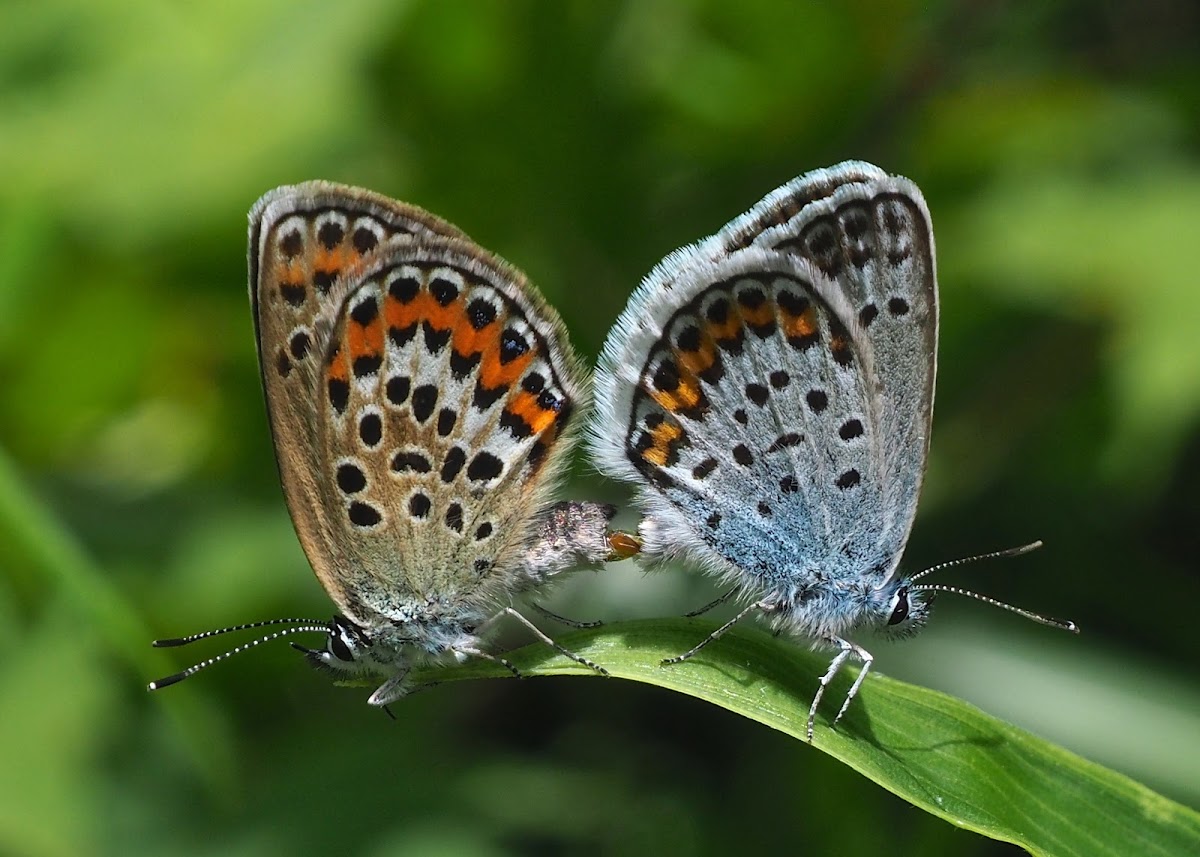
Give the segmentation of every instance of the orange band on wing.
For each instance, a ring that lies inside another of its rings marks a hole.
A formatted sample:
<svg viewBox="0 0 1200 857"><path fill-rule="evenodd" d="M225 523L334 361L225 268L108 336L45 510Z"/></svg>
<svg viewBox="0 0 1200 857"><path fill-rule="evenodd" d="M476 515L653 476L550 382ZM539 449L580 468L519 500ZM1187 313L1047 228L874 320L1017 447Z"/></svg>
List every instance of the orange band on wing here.
<svg viewBox="0 0 1200 857"><path fill-rule="evenodd" d="M710 321L702 328L708 337L717 341L729 340L737 337L739 330L742 326L742 322L730 312L723 321L717 322Z"/></svg>
<svg viewBox="0 0 1200 857"><path fill-rule="evenodd" d="M774 305L769 301L765 300L756 307L751 308L739 303L738 306L742 317L747 325L754 327L760 327L768 324L772 322L774 318Z"/></svg>
<svg viewBox="0 0 1200 857"><path fill-rule="evenodd" d="M404 329L416 323L420 318L418 306L419 297L407 303L403 303L389 294L385 299L384 317L389 328Z"/></svg>
<svg viewBox="0 0 1200 857"><path fill-rule="evenodd" d="M531 349L503 364L500 359L501 343L501 327L496 325L483 352L479 382L484 388L493 389L510 385L522 376L535 356L535 350ZM484 332L494 329L490 327Z"/></svg>
<svg viewBox="0 0 1200 857"><path fill-rule="evenodd" d="M511 398L507 405L507 409L520 418L531 427L533 433L539 435L554 424L558 417L558 412L541 407L538 402L538 397L526 391L521 391Z"/></svg>
<svg viewBox="0 0 1200 857"><path fill-rule="evenodd" d="M717 351L716 344L710 336L703 333L698 350L692 351L686 351L678 348L674 349L675 361L686 374L696 376L700 376L711 369L717 357Z"/></svg>
<svg viewBox="0 0 1200 857"><path fill-rule="evenodd" d="M489 343L495 341L499 330L498 320L493 320L480 330L476 329L464 315L455 323L452 333L452 344L455 352L465 358L482 353Z"/></svg>
<svg viewBox="0 0 1200 857"><path fill-rule="evenodd" d="M319 247L313 258L313 266L315 270L335 272L340 275L343 270L360 258L358 254L351 248L344 245L340 245L332 250L323 247Z"/></svg>
<svg viewBox="0 0 1200 857"><path fill-rule="evenodd" d="M664 421L650 430L652 440L650 446L641 453L643 459L656 466L661 467L666 464L670 456L672 445L680 440L683 435L683 428L673 421Z"/></svg>
<svg viewBox="0 0 1200 857"><path fill-rule="evenodd" d="M340 347L335 349L331 355L327 369L327 380L331 381L348 382L349 377L348 362L343 354L343 350Z"/></svg>
<svg viewBox="0 0 1200 857"><path fill-rule="evenodd" d="M302 286L307 283L308 275L303 260L298 258L278 263L279 273L279 281Z"/></svg>
<svg viewBox="0 0 1200 857"><path fill-rule="evenodd" d="M669 412L674 413L692 411L696 409L703 401L698 379L690 372L682 372L678 386L671 392L655 389L650 390L651 395L659 405Z"/></svg>
<svg viewBox="0 0 1200 857"><path fill-rule="evenodd" d="M817 329L816 309L810 305L799 314L792 314L781 306L780 311L782 317L785 334L790 337L809 337L816 333Z"/></svg>
<svg viewBox="0 0 1200 857"><path fill-rule="evenodd" d="M361 357L373 357L382 355L384 339L382 320L378 315L365 327L352 321L347 324L347 341L349 354L352 361Z"/></svg>
<svg viewBox="0 0 1200 857"><path fill-rule="evenodd" d="M463 319L463 313L459 304L461 299L457 297L444 307L429 293L422 291L413 303L419 305L423 320L428 322L433 329L439 332L451 330Z"/></svg>

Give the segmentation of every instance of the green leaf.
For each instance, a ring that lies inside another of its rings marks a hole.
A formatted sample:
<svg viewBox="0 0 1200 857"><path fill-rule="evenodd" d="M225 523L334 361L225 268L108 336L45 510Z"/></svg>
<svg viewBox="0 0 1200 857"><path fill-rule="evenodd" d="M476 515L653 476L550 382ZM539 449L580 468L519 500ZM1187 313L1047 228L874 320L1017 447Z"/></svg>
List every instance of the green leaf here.
<svg viewBox="0 0 1200 857"><path fill-rule="evenodd" d="M817 715L813 745L907 801L958 826L1020 846L1037 855L1111 856L1200 854L1200 814L1159 795L1127 777L1086 760L950 696L872 673L836 729L828 727L857 671L847 667L833 682ZM804 741L808 709L828 659L750 628L735 629L685 663L663 668L661 659L687 651L715 627L712 623L680 619L627 622L558 636L560 644L604 666L613 677L643 682L695 696ZM538 644L505 655L526 676L595 674ZM421 682L509 676L499 664L473 662L421 672Z"/></svg>

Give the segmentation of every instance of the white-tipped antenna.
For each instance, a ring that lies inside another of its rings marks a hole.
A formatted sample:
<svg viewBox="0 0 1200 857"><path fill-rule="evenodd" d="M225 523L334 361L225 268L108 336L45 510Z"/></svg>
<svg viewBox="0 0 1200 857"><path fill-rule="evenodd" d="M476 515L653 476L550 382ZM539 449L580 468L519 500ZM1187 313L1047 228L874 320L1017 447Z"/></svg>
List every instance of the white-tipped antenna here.
<svg viewBox="0 0 1200 857"><path fill-rule="evenodd" d="M224 653L195 664L180 672L149 683L147 689L153 691L175 684L221 661L265 643L297 633L308 632L328 632L329 624L320 620L300 619L276 619L251 623L199 633L185 637L156 640L151 644L156 647L173 647L185 645L215 636L236 631L246 630L281 624L294 624L294 626L264 636L238 646Z"/></svg>
<svg viewBox="0 0 1200 857"><path fill-rule="evenodd" d="M945 592L965 596L1014 613L1037 623L1079 634L1080 629L1074 622L1041 615L966 589L950 585L936 584L921 584L909 587L915 591L930 591ZM913 576L910 580L916 581L934 572L983 560L1022 556L1043 546L1043 542L1039 540L1025 545L945 562L931 567Z"/></svg>

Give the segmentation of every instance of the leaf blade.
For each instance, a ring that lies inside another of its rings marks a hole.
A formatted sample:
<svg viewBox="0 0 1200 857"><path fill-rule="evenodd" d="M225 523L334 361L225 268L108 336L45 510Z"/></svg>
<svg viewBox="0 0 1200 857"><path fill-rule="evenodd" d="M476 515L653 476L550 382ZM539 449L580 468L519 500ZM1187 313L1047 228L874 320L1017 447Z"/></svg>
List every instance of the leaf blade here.
<svg viewBox="0 0 1200 857"><path fill-rule="evenodd" d="M814 745L908 802L955 825L1018 846L1038 855L1171 855L1200 852L1200 814L1154 792L1126 776L1089 761L946 694L901 682L873 672L835 731L828 726L857 671L847 667L830 686L816 719ZM776 639L757 629L737 628L684 663L664 668L658 662L693 646L716 626L709 622L680 619L623 622L556 637L564 646L603 665L615 677L656 685L715 704L803 741L808 707L829 658ZM539 644L506 654L525 676L593 674ZM472 663L420 673L423 682L509 675L494 664Z"/></svg>

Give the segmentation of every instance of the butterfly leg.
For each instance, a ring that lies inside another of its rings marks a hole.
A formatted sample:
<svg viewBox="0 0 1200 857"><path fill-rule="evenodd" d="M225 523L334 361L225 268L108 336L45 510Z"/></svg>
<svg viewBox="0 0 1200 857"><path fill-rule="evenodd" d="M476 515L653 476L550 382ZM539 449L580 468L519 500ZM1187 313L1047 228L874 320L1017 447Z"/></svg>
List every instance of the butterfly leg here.
<svg viewBox="0 0 1200 857"><path fill-rule="evenodd" d="M716 629L694 647L683 654L662 660L661 665L673 665L689 659L706 646L718 639L734 625L753 610L762 610L767 609L762 602L757 602L747 606L725 624Z"/></svg>
<svg viewBox="0 0 1200 857"><path fill-rule="evenodd" d="M409 694L409 688L405 687L405 681L410 670L406 667L390 677L372 693L368 700L368 704L386 708L390 704Z"/></svg>
<svg viewBox="0 0 1200 857"><path fill-rule="evenodd" d="M852 655L863 661L863 667L848 693L844 702L831 725L836 725L857 693L873 662L873 655L858 645L838 637L832 637L828 641L838 646L840 650L831 663L826 673L821 677L818 689L811 704L807 724L807 740L811 743L813 736L813 727L815 715L826 688Z"/></svg>
<svg viewBox="0 0 1200 857"><path fill-rule="evenodd" d="M604 676L610 675L607 670L590 660L574 653L555 641L543 632L529 620L515 609L508 607L499 612L490 622L504 615L508 615L516 619L540 640L553 648L561 654L575 662L587 667Z"/></svg>
<svg viewBox="0 0 1200 857"><path fill-rule="evenodd" d="M536 611L545 617L570 627L578 629L585 629L601 627L604 623L601 621L580 621L567 618L553 612L539 604L534 602L529 602L531 607Z"/></svg>
<svg viewBox="0 0 1200 857"><path fill-rule="evenodd" d="M834 719L833 724L836 725L848 708L851 701L857 694L873 663L873 656L860 646L851 643L854 655L862 662L862 667L857 677L851 687L838 713Z"/></svg>
<svg viewBox="0 0 1200 857"><path fill-rule="evenodd" d="M456 647L453 651L458 654L474 657L493 662L502 666L511 672L514 677L519 679L524 677L520 671L509 661L505 658L490 653L474 647Z"/></svg>
<svg viewBox="0 0 1200 857"><path fill-rule="evenodd" d="M418 685L406 691L405 698L409 697L417 693L428 690L439 685L442 682L429 682L429 683ZM380 706L381 710L394 722L398 719L393 712L390 703Z"/></svg>
<svg viewBox="0 0 1200 857"><path fill-rule="evenodd" d="M709 603L697 609L684 614L684 618L694 618L707 612L722 604L731 598L739 590L736 586Z"/></svg>

